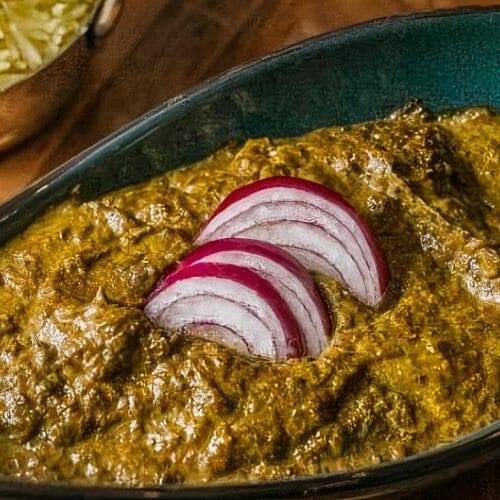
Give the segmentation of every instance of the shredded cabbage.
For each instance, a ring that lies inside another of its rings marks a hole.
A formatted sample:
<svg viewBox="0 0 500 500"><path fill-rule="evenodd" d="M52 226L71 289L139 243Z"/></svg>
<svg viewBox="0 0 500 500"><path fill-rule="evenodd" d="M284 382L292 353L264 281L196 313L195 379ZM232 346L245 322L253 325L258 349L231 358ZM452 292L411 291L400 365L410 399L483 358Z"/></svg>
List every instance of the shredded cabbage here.
<svg viewBox="0 0 500 500"><path fill-rule="evenodd" d="M61 53L80 35L86 30L90 19L100 0L0 0L0 92L26 78L51 61Z"/></svg>

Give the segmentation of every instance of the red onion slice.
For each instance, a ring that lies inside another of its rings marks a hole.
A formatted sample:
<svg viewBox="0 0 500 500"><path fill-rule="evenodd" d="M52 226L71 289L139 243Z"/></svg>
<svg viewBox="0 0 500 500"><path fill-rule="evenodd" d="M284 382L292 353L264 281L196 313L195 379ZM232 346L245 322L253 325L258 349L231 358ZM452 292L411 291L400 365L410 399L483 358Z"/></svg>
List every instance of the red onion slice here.
<svg viewBox="0 0 500 500"><path fill-rule="evenodd" d="M213 241L195 250L178 264L180 269L198 262L208 262L239 265L252 270L271 283L287 302L298 323L305 342L307 356L318 357L327 346L332 327L328 312L320 293L310 275L301 263L287 252L274 245L261 241L238 238L229 238ZM162 284L156 289L161 290Z"/></svg>
<svg viewBox="0 0 500 500"><path fill-rule="evenodd" d="M226 344L243 353L263 356L280 360L302 356L304 352L303 340L296 320L287 303L271 283L254 271L241 266L208 262L198 262L180 268L167 276L145 306L145 314L155 323L164 328L171 329L182 329L189 334L203 337Z"/></svg>
<svg viewBox="0 0 500 500"><path fill-rule="evenodd" d="M201 230L196 243L201 244L221 238L236 237L258 239L276 244L294 255L307 269L320 272L337 280L362 302L372 307L379 306L389 281L389 270L377 241L365 221L342 196L320 184L294 177L272 177L238 188L223 201Z"/></svg>

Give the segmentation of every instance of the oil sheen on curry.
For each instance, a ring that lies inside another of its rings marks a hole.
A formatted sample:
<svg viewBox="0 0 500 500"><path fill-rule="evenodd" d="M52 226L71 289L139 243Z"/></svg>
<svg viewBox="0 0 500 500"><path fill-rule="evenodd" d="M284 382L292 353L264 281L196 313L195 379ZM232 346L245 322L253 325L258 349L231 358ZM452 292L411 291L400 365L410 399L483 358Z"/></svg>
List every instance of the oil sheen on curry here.
<svg viewBox="0 0 500 500"><path fill-rule="evenodd" d="M386 119L347 127L325 128L298 138L274 140L263 138L227 146L202 161L90 201L81 201L77 193L40 216L27 230L0 249L0 473L6 476L43 481L58 480L89 484L155 485L164 483L271 479L354 468L398 459L454 440L499 418L500 296L500 119L492 113L478 108L436 117L414 104ZM144 304L164 272L193 250L194 241L206 219L230 192L253 181L276 176L301 177L340 192L364 219L377 238L392 277L382 303L376 309L365 305L335 281L319 273L312 274L334 326L321 356L276 360L242 354L216 342L157 327L145 314Z"/></svg>

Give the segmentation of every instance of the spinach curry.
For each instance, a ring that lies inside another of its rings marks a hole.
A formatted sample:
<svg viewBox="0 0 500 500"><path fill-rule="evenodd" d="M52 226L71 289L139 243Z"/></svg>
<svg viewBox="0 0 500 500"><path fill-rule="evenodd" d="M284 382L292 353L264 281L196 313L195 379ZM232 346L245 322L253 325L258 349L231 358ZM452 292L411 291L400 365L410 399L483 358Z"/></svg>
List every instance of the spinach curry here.
<svg viewBox="0 0 500 500"><path fill-rule="evenodd" d="M0 249L0 474L22 478L136 486L176 482L277 478L357 467L400 458L453 440L499 418L499 365L500 119L485 109L473 109L435 118L415 104L389 118L355 126L322 129L298 138L283 140L255 139L240 145L231 144L201 162L84 203L75 194L38 218L26 231ZM385 302L377 312L365 307L334 282L315 276L336 323L330 346L319 359L296 359L279 362L241 356L217 344L161 330L150 323L141 308L163 271L189 251L202 222L225 196L240 185L274 175L298 176L320 182L344 195L373 227L389 263L392 279Z"/></svg>

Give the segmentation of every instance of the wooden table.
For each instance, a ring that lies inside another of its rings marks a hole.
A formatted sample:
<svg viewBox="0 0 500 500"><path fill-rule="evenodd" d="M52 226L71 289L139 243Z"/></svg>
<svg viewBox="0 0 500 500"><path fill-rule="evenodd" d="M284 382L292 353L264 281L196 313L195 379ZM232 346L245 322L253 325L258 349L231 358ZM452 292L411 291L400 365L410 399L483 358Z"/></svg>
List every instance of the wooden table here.
<svg viewBox="0 0 500 500"><path fill-rule="evenodd" d="M418 11L467 5L495 5L496 1L474 0L146 0L128 0L116 30L98 47L94 48L91 62L78 97L42 135L12 152L0 157L0 202L37 178L144 112L200 81L236 65L322 32L374 18ZM484 467L434 489L414 494L410 498L500 499L500 467L498 463Z"/></svg>

